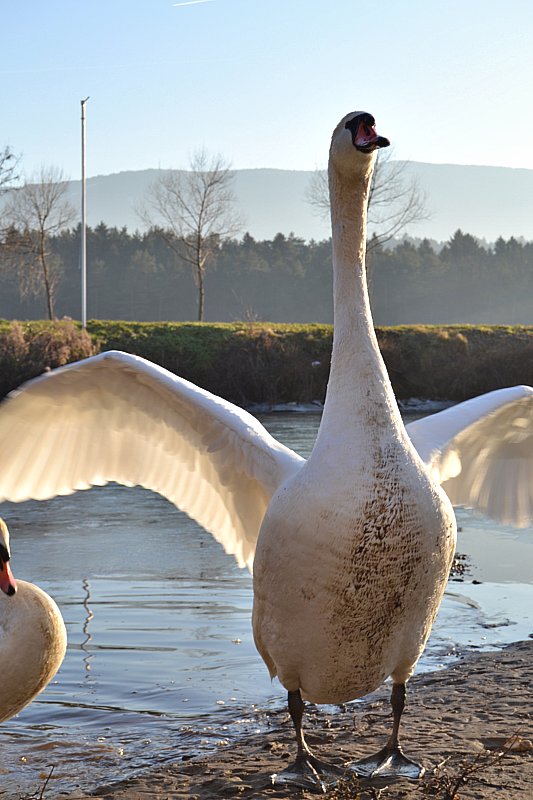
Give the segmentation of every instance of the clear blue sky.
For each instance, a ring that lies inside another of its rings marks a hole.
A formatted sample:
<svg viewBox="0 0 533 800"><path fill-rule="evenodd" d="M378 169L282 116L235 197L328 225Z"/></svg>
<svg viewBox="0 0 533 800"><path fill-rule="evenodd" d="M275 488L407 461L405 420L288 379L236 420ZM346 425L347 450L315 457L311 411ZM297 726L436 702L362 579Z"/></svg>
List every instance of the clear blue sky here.
<svg viewBox="0 0 533 800"><path fill-rule="evenodd" d="M311 169L325 164L331 129L342 115L355 108L371 111L378 121L378 130L392 140L397 158L444 163L481 164L533 168L533 2L529 0L379 0L205 0L176 5L170 0L6 0L2 1L0 143L21 154L28 174L43 164L61 166L68 177L79 178L80 100L87 95L87 175L156 167L183 167L199 145L228 157L235 168L256 167Z"/></svg>

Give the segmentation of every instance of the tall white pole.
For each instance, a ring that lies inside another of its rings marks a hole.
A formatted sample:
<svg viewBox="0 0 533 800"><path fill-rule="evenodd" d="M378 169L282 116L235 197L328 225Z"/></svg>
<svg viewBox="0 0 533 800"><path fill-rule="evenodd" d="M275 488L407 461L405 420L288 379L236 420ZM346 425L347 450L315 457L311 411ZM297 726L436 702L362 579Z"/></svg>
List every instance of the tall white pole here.
<svg viewBox="0 0 533 800"><path fill-rule="evenodd" d="M87 322L87 285L86 250L86 187L85 164L85 105L89 97L81 101L81 146L82 150L81 157L81 186L82 190L81 199L81 316L82 328L85 329Z"/></svg>

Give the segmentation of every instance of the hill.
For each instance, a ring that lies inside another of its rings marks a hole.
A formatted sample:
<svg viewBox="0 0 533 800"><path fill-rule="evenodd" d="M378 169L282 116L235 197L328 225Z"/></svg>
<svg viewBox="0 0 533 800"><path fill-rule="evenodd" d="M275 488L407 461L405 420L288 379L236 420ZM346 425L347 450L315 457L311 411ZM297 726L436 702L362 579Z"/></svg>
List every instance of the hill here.
<svg viewBox="0 0 533 800"><path fill-rule="evenodd" d="M533 240L533 170L478 166L444 165L415 162L408 162L405 174L415 178L425 193L430 219L411 226L406 233L412 236L445 241L459 228L487 241L493 241L500 235L506 238L513 236ZM329 224L317 216L304 197L312 172L269 169L235 170L235 189L239 209L245 221L245 228L257 239L271 238L277 233L293 233L306 239L322 239L329 236ZM103 220L109 226L126 227L132 231L143 228L136 212L148 187L160 173L158 169L125 172L89 178L87 182L88 223L93 226ZM70 196L74 206L79 207L80 181L71 181Z"/></svg>

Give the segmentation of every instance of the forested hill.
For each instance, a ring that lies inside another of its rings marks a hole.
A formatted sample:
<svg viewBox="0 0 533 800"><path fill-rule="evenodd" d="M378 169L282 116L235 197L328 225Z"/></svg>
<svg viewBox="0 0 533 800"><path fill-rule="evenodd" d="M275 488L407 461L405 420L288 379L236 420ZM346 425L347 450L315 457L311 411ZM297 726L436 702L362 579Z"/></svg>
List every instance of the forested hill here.
<svg viewBox="0 0 533 800"><path fill-rule="evenodd" d="M446 241L459 227L479 238L494 242L498 236L533 238L533 170L478 166L448 165L406 162L404 176L406 180L415 179L426 197L428 219L409 226L407 232L410 236ZM257 239L272 238L280 231L286 235L292 232L301 238L320 240L329 236L329 223L315 214L306 199L306 191L313 172L269 169L236 170L234 185L238 209L245 223L244 229ZM162 172L156 169L121 173L90 178L87 183L88 221L93 227L103 220L109 226L126 227L132 232L143 227L136 210L142 203L148 188ZM77 208L80 201L80 182L72 181L68 195Z"/></svg>
<svg viewBox="0 0 533 800"><path fill-rule="evenodd" d="M375 324L443 323L533 324L533 244L499 238L491 248L484 248L471 235L458 231L437 253L427 240L416 245L405 241L385 250L372 250L368 264ZM312 242L279 234L272 239L257 241L247 234L241 240L222 240L206 275L206 321L256 320L290 322L332 322L332 273L330 241ZM88 231L88 317L97 319L154 320L196 320L197 292L191 269L165 242L160 233L135 234L102 225ZM51 247L63 272L56 293L56 315L80 318L79 230L66 231L51 240ZM16 274L3 271L0 264L0 318L36 319L46 317L45 295L20 297Z"/></svg>

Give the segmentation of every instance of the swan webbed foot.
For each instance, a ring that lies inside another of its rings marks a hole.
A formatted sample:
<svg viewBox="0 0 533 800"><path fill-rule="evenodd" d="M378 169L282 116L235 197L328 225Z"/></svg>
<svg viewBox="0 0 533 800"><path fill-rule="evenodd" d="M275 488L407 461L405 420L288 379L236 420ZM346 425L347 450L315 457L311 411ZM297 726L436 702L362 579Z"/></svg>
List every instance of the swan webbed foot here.
<svg viewBox="0 0 533 800"><path fill-rule="evenodd" d="M271 782L272 786L286 785L298 787L320 794L325 794L345 772L334 765L324 762L317 758L310 752L300 752L293 764L282 771L271 775Z"/></svg>
<svg viewBox="0 0 533 800"><path fill-rule="evenodd" d="M392 746L388 745L374 755L346 765L347 769L356 773L358 777L370 779L378 778L395 779L405 778L416 781L424 775L425 769L419 764L406 756L399 745Z"/></svg>
<svg viewBox="0 0 533 800"><path fill-rule="evenodd" d="M334 785L338 778L345 774L343 770L331 764L322 761L315 756L306 743L302 728L302 722L304 710L304 704L299 690L288 691L288 707L295 731L297 743L297 755L294 763L282 771L271 776L271 785L290 785L302 788L317 793L324 794Z"/></svg>
<svg viewBox="0 0 533 800"><path fill-rule="evenodd" d="M390 780L405 778L415 781L424 775L425 770L421 765L405 756L399 742L399 730L401 717L405 706L406 688L404 683L394 683L391 695L391 702L394 720L392 732L386 745L379 752L374 755L346 765L347 769L356 773L358 777L369 779L376 779L380 778Z"/></svg>

